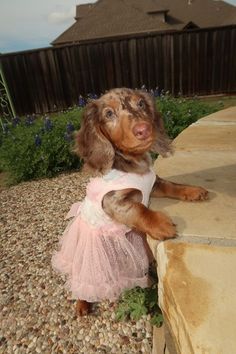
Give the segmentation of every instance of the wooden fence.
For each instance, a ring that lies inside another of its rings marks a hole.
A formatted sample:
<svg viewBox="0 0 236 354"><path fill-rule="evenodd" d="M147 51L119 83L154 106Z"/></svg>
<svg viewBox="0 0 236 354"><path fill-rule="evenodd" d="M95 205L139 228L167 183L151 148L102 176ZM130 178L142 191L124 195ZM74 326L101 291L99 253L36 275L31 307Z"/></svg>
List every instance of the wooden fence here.
<svg viewBox="0 0 236 354"><path fill-rule="evenodd" d="M0 56L1 63L17 114L40 113L64 109L78 103L79 94L84 95L88 93L101 93L110 88L123 86L135 88L145 84L147 88L153 88L157 86L161 89L168 90L174 95L181 93L188 96L236 92L236 25L226 27L148 34L140 36L84 43L61 47L52 47L41 49L7 54Z"/></svg>

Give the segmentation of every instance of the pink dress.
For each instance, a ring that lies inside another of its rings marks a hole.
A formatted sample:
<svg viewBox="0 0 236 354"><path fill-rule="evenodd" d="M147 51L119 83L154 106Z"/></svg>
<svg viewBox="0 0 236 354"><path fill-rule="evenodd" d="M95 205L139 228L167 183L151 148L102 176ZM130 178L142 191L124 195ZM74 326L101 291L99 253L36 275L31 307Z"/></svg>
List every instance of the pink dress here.
<svg viewBox="0 0 236 354"><path fill-rule="evenodd" d="M136 286L144 287L148 287L148 272L150 256L150 251L148 248L145 235L139 234L133 231L125 225L114 222L102 209L102 200L105 194L113 190L119 190L127 188L135 188L141 191L143 196L142 203L147 206L149 201L149 197L156 178L155 173L151 170L144 175L140 175L132 173L127 173L116 170L111 170L108 174L102 177L92 178L87 187L87 193L85 199L80 203L73 204L66 218L74 217L67 227L60 241L60 250L53 255L52 260L52 264L54 269L67 276L67 286L71 292L73 298L84 300L91 302L101 301L107 299L113 301L117 299L123 290L132 288Z"/></svg>

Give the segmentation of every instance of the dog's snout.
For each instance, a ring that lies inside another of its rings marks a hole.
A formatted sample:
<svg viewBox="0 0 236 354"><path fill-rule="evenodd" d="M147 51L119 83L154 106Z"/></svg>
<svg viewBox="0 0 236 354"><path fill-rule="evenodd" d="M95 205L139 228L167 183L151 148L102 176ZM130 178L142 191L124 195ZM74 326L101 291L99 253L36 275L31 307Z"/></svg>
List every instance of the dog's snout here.
<svg viewBox="0 0 236 354"><path fill-rule="evenodd" d="M152 132L151 126L147 123L137 123L133 128L132 130L135 137L140 140L143 140L149 137L151 137L150 136Z"/></svg>

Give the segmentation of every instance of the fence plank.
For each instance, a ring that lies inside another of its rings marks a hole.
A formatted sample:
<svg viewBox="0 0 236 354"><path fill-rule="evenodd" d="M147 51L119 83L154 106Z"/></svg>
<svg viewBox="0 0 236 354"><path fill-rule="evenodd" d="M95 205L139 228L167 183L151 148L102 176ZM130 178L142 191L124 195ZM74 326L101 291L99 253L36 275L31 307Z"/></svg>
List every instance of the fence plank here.
<svg viewBox="0 0 236 354"><path fill-rule="evenodd" d="M124 86L136 88L144 84L150 89L157 86L161 89L169 90L175 96L180 92L185 95L198 95L236 92L236 25L224 27L162 33L159 32L113 39L92 41L70 46L56 47L6 54L0 56L1 63L17 114L40 113L64 109L78 103L79 94L95 93L99 94L110 88Z"/></svg>

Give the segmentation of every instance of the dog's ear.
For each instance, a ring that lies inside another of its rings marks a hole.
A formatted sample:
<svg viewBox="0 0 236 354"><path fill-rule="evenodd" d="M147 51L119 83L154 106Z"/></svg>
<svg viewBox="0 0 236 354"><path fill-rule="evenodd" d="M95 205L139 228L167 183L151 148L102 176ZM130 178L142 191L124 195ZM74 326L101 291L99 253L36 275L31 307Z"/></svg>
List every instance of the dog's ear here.
<svg viewBox="0 0 236 354"><path fill-rule="evenodd" d="M157 138L151 149L152 152L158 153L164 157L168 156L168 154L172 154L173 153L173 149L171 145L171 141L167 134L165 130L164 123L161 115L156 109L154 103L154 121L156 129L157 134Z"/></svg>
<svg viewBox="0 0 236 354"><path fill-rule="evenodd" d="M76 142L74 151L84 160L85 167L95 172L99 172L103 174L107 171L112 168L115 153L112 145L102 132L100 128L99 109L99 103L96 101L91 101L86 107L82 119L81 127L75 137L76 138Z"/></svg>

